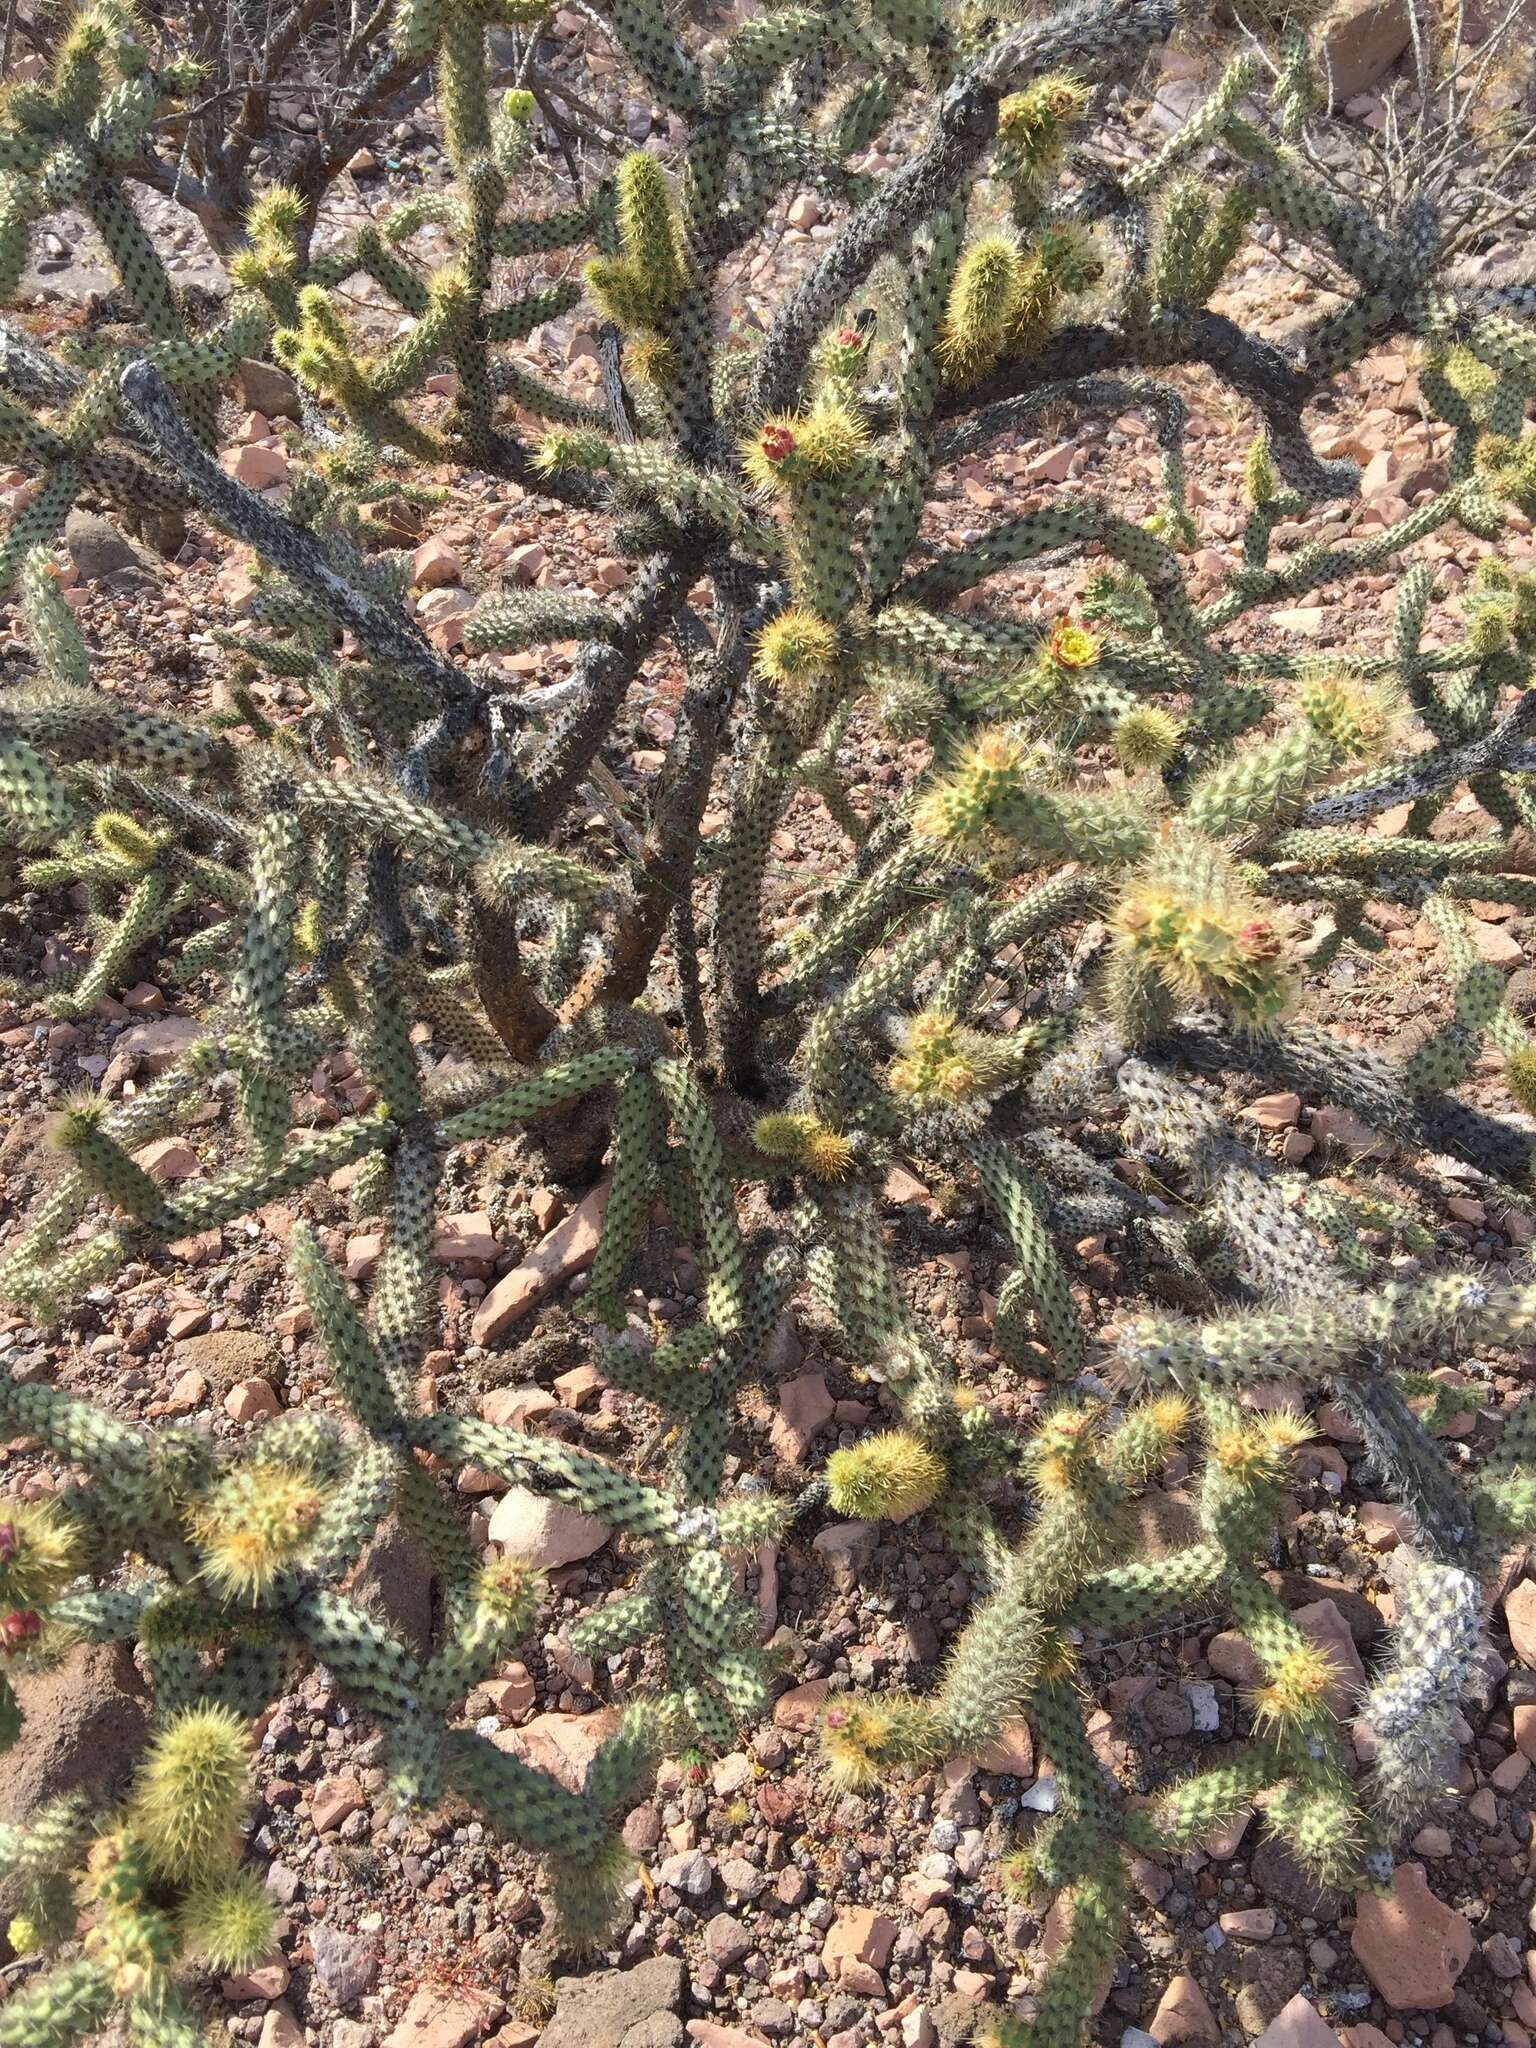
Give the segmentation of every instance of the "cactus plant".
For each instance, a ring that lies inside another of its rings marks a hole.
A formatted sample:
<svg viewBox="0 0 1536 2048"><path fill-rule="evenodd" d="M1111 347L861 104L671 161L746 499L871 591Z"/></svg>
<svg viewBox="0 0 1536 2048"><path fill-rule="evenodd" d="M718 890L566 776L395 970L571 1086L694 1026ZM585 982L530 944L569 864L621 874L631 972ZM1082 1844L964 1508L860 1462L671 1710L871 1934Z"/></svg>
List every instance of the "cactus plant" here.
<svg viewBox="0 0 1536 2048"><path fill-rule="evenodd" d="M0 452L36 480L0 545L0 584L16 584L37 674L0 692L0 802L29 887L84 892L89 963L24 994L63 1019L88 1016L153 945L199 1010L201 1035L171 1070L122 1103L77 1098L54 1117L62 1170L0 1260L3 1294L50 1318L124 1267L357 1167L360 1210L389 1220L362 1306L304 1218L286 1240L342 1415L282 1415L229 1451L0 1372L0 1434L31 1437L78 1478L63 1508L0 1507L0 1654L14 1676L70 1640L136 1643L157 1695L156 1729L125 1801L89 1822L73 1804L0 1835L0 1872L25 1881L21 1934L48 1948L71 1934L72 1871L100 1911L83 1954L33 1978L0 2009L0 2041L79 2041L119 2002L139 2041L196 2039L180 1978L256 1951L267 1923L238 1860L249 1723L308 1655L379 1725L390 1791L407 1804L458 1794L547 1859L569 1930L596 1939L629 1873L612 1816L667 1745L723 1746L769 1702L775 1677L729 1562L820 1513L924 1518L972 1578L976 1609L930 1691L829 1703L824 1746L841 1783L973 1753L1022 1714L1053 1758L1060 1811L1025 1847L1019 1877L1062 1898L1067 1935L1032 2016L997 2014L998 2039L1071 2043L1120 1936L1130 1856L1175 1852L1249 1800L1320 1883L1374 1883L1436 1784L1480 1624L1479 1567L1536 1526L1536 1427L1521 1406L1469 1480L1410 1405L1417 1363L1529 1341L1536 1291L1521 1269L1393 1275L1362 1231L1426 1232L1382 1190L1284 1176L1232 1120L1223 1081L1271 1080L1356 1113L1398 1154L1463 1162L1513 1211L1531 1206L1530 1118L1475 1108L1457 1090L1490 1049L1522 1110L1536 1097L1536 1045L1472 942L1464 905L1536 901L1510 846L1533 812L1536 586L1496 553L1508 506L1531 511L1536 293L1446 277L1432 194L1388 227L1315 176L1296 141L1313 57L1293 25L1265 116L1247 58L1132 172L1091 150L1106 91L1175 28L1167 0L1100 0L1025 24L945 5L768 13L705 57L652 0L590 10L684 138L671 162L639 150L575 204L529 215L513 199L534 142L529 97L490 91L487 32L539 10L402 0L395 51L433 79L454 183L315 254L304 200L276 186L249 213L222 326L195 331L116 176L173 74L151 75L130 13L97 0L40 82L0 105L0 289L52 205L87 203L133 300L139 338L65 362L8 333L0 359ZM537 1145L579 1109L611 1142L610 1197L585 1303L597 1372L656 1407L673 1448L656 1482L578 1449L422 1401L438 1190L457 1149L521 1132ZM538 1576L478 1554L435 1473L468 1466L604 1520L636 1561L634 1581L571 1631L586 1655L654 1645L657 1676L570 1789L458 1723L466 1693L531 1625ZM232 709L202 727L100 688L49 551L82 491L125 509L191 510L253 553L256 631L228 636ZM1420 1561L1365 1707L1381 1741L1371 1773L1349 1775L1335 1675L1260 1573L1304 1416L1254 1413L1243 1394L1276 1377L1341 1404L1411 1519ZM605 520L634 571L622 598L517 590L479 607L460 663L421 630L376 515L413 464L456 463ZM1077 1693L1084 1639L1216 1602L1228 1609L1262 1669L1245 1755L1133 1806L1093 1753ZM1062 1385L1022 1437L970 1389L907 1298L880 1195L901 1160L930 1163L993 1218L1012 1255L992 1330L1000 1359ZM1303 411L1383 340L1410 341L1450 444L1445 484L1379 532L1282 546L1282 527L1349 498L1358 473L1312 451ZM920 533L939 475L1051 409L1154 421L1163 503L1147 520L1066 485L954 547ZM815 1300L888 1413L797 1497L727 1474L738 1404L795 1299ZM1406 1060L1388 1060L1309 1021L1306 991L1341 952L1379 952L1373 905L1422 913L1454 985L1450 1015ZM1246 641L1258 609L1397 564L1444 528L1489 547L1450 636L1429 642L1430 571L1403 569L1388 651L1306 660ZM1201 364L1256 414L1245 531L1218 591L1195 598L1177 370ZM219 389L237 358L268 348L299 382L313 433L285 506L248 491L213 459ZM621 856L591 851L578 822L641 665L666 640L686 672L673 737ZM1209 303L1255 220L1325 251L1345 286L1287 350ZM719 338L723 282L781 197L813 181L839 219L749 350ZM391 1509L426 1543L446 1593L437 1637L413 1649L345 1586ZM1096 1359L1070 1247L1109 1229L1189 1312L1127 1315ZM850 843L843 869L770 941L774 834L813 795ZM1129 1554L1127 1507L1184 1439L1201 1459L1198 1538L1155 1568ZM703 1268L698 1315L663 1335L636 1317L628 1283L661 1201ZM518 339L586 299L600 322L603 404L528 371ZM162 1186L134 1154L228 1095L238 1140L208 1179ZM870 721L919 746L924 765L888 809L866 818L842 775ZM1006 572L1094 556L1076 606L1047 624L1010 610ZM303 1133L295 1099L319 1058L344 1049L370 1106ZM520 697L490 654L578 640L568 682ZM366 276L399 308L398 338L371 351L342 292ZM923 137L897 170L857 168L899 106L918 107ZM990 978L1024 956L1034 1004L1004 1024ZM295 724L267 720L248 686L265 669L303 702ZM1487 822L1471 840L1430 829L1464 782ZM1303 908L1331 921L1304 954ZM446 364L452 404L422 403ZM1403 833L1364 829L1407 803Z"/></svg>

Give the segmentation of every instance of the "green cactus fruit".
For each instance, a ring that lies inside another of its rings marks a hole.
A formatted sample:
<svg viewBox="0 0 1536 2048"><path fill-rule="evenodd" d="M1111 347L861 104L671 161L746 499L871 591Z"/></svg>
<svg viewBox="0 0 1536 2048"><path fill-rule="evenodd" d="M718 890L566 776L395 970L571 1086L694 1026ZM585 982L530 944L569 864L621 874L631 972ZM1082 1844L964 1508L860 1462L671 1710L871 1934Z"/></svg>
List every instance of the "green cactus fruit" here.
<svg viewBox="0 0 1536 2048"><path fill-rule="evenodd" d="M868 1438L857 1445L833 1452L826 1470L829 1502L837 1513L854 1519L899 1521L933 1506L948 1482L944 1460L911 1431L896 1430Z"/></svg>
<svg viewBox="0 0 1536 2048"><path fill-rule="evenodd" d="M155 1873L182 1884L208 1879L230 1862L248 1804L252 1743L248 1722L228 1707L207 1703L177 1710L155 1731L134 1782L128 1808L131 1824Z"/></svg>

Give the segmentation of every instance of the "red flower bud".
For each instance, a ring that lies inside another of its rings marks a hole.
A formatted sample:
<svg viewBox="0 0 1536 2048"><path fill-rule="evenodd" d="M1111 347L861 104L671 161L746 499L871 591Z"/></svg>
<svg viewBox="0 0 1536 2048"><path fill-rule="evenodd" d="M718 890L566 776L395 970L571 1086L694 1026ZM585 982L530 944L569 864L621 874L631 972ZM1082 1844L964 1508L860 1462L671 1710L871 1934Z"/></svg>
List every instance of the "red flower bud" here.
<svg viewBox="0 0 1536 2048"><path fill-rule="evenodd" d="M786 459L795 448L795 437L788 428L777 424L770 424L763 429L760 443L763 454L770 462L779 463Z"/></svg>
<svg viewBox="0 0 1536 2048"><path fill-rule="evenodd" d="M1272 926L1266 920L1253 920L1241 928L1238 935L1239 948L1247 958L1258 960L1275 959L1281 951L1280 941Z"/></svg>
<svg viewBox="0 0 1536 2048"><path fill-rule="evenodd" d="M835 344L840 348L847 350L859 350L864 346L865 337L856 326L845 325L836 330L834 337Z"/></svg>
<svg viewBox="0 0 1536 2048"><path fill-rule="evenodd" d="M42 1625L41 1618L35 1611L30 1609L13 1611L0 1618L0 1647L7 1651L16 1649L26 1642L35 1638L40 1634Z"/></svg>

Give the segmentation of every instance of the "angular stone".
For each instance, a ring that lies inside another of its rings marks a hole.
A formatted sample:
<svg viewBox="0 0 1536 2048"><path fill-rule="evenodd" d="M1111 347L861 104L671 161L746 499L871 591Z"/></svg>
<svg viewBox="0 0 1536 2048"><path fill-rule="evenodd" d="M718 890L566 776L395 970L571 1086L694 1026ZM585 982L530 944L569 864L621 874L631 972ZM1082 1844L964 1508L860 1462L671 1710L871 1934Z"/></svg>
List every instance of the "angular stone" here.
<svg viewBox="0 0 1536 2048"><path fill-rule="evenodd" d="M1218 1917L1221 1931L1232 1938L1248 1942L1262 1942L1272 1939L1276 1928L1276 1914L1272 1908L1261 1907L1224 1912Z"/></svg>
<svg viewBox="0 0 1536 2048"><path fill-rule="evenodd" d="M146 1073L157 1074L168 1070L188 1047L204 1035L204 1028L194 1018L166 1017L137 1023L127 1028L113 1044L113 1064L120 1059L135 1061Z"/></svg>
<svg viewBox="0 0 1536 2048"><path fill-rule="evenodd" d="M311 1949L315 1973L332 2003L343 2008L354 2005L373 1989L379 1974L380 1960L377 1945L367 1937L344 1931L322 1921L315 1927L311 1937Z"/></svg>
<svg viewBox="0 0 1536 2048"><path fill-rule="evenodd" d="M798 1462L804 1457L815 1436L834 1415L835 1402L827 1387L824 1373L813 1371L783 1382L778 1389L779 1411L771 1427L770 1442L775 1452L788 1463Z"/></svg>
<svg viewBox="0 0 1536 2048"><path fill-rule="evenodd" d="M696 2044L696 2048L766 2048L767 2036L761 2034L700 2019L693 2019L685 2022L685 2033L689 2041Z"/></svg>
<svg viewBox="0 0 1536 2048"><path fill-rule="evenodd" d="M225 1977L220 1984L221 1996L233 2003L268 2002L282 1996L290 1981L291 1971L280 1951L274 1950L270 1956L235 1975Z"/></svg>
<svg viewBox="0 0 1536 2048"><path fill-rule="evenodd" d="M1298 1093L1288 1092L1259 1097L1247 1105L1242 1113L1256 1122L1261 1129L1276 1130L1295 1124L1301 1112L1301 1099Z"/></svg>
<svg viewBox="0 0 1536 2048"><path fill-rule="evenodd" d="M152 1141L131 1154L136 1163L155 1180L160 1183L202 1178L202 1166L193 1148L183 1139L168 1137Z"/></svg>
<svg viewBox="0 0 1536 2048"><path fill-rule="evenodd" d="M853 1521L828 1525L812 1539L812 1548L824 1562L836 1590L843 1592L854 1590L861 1570L873 1551L878 1533L876 1526L870 1522Z"/></svg>
<svg viewBox="0 0 1536 2048"><path fill-rule="evenodd" d="M239 1382L225 1395L224 1408L234 1422L243 1424L269 1418L281 1413L281 1404L269 1383L265 1379L253 1378Z"/></svg>
<svg viewBox="0 0 1536 2048"><path fill-rule="evenodd" d="M818 1678L784 1692L774 1703L772 1717L775 1726L795 1732L808 1732L815 1727L829 1691L828 1681Z"/></svg>
<svg viewBox="0 0 1536 2048"><path fill-rule="evenodd" d="M1357 1159L1382 1159L1390 1156L1391 1147L1388 1141L1351 1111L1337 1106L1326 1105L1314 1110L1311 1121L1311 1132L1319 1142L1331 1141Z"/></svg>
<svg viewBox="0 0 1536 2048"><path fill-rule="evenodd" d="M1148 2030L1155 2040L1166 2048L1186 2042L1220 2043L1222 2032L1197 1981L1189 1974L1179 1973L1170 1980L1161 1998Z"/></svg>
<svg viewBox="0 0 1536 2048"><path fill-rule="evenodd" d="M606 1524L571 1507L545 1499L522 1487L514 1487L500 1500L490 1518L489 1539L504 1550L540 1567L554 1567L579 1561L593 1554L607 1542L611 1532Z"/></svg>
<svg viewBox="0 0 1536 2048"><path fill-rule="evenodd" d="M1039 1955L1042 1964L1050 1962L1069 1942L1073 1923L1072 1899L1070 1892L1061 1892L1055 1896L1046 1915L1040 1938ZM1088 2017L1097 2017L1104 2005L1111 1983L1115 1960L1113 1953L1105 1952L1090 1991L1087 2008Z"/></svg>
<svg viewBox="0 0 1536 2048"><path fill-rule="evenodd" d="M834 1977L840 1976L845 1962L865 1965L877 1971L883 1970L888 1960L898 1932L897 1924L886 1915L867 1907L843 1907L827 1931L822 1950L822 1960Z"/></svg>
<svg viewBox="0 0 1536 2048"><path fill-rule="evenodd" d="M254 359L247 359L239 365L238 380L242 399L245 405L264 414L268 419L285 418L298 422L303 417L298 385L291 375L279 367Z"/></svg>
<svg viewBox="0 0 1536 2048"><path fill-rule="evenodd" d="M1536 1668L1536 1581L1522 1580L1506 1593L1503 1603L1504 1616L1514 1651L1520 1662L1528 1668Z"/></svg>
<svg viewBox="0 0 1536 2048"><path fill-rule="evenodd" d="M541 1415L556 1411L560 1404L547 1390L536 1387L496 1388L483 1396L480 1405L480 1412L483 1419L498 1426L525 1429Z"/></svg>
<svg viewBox="0 0 1536 2048"><path fill-rule="evenodd" d="M730 1969L750 1952L753 1945L753 1936L740 1920L729 1913L723 1911L714 1915L705 1926L704 1933L705 1948L710 1957L723 1968Z"/></svg>
<svg viewBox="0 0 1536 2048"><path fill-rule="evenodd" d="M501 2016L502 2004L486 1992L466 1988L423 1985L414 1993L400 2021L386 2038L382 2048L471 2048L483 2039Z"/></svg>
<svg viewBox="0 0 1536 2048"><path fill-rule="evenodd" d="M290 473L287 457L281 450L248 443L226 452L222 465L236 480L255 490L287 484Z"/></svg>
<svg viewBox="0 0 1536 2048"><path fill-rule="evenodd" d="M1436 2010L1450 2003L1474 1945L1473 1931L1463 1915L1440 1901L1430 1892L1422 1864L1406 1863L1395 1869L1392 1892L1386 1899L1363 1893L1356 1898L1356 1924L1351 1937L1351 1948L1385 2002L1398 2011Z"/></svg>
<svg viewBox="0 0 1536 2048"><path fill-rule="evenodd" d="M526 1254L519 1264L500 1279L481 1303L471 1323L471 1342L487 1345L544 1301L565 1282L590 1266L596 1251L607 1206L608 1182L591 1190L573 1212Z"/></svg>
<svg viewBox="0 0 1536 2048"><path fill-rule="evenodd" d="M1259 2048L1342 2048L1337 2035L1308 2000L1298 1992L1281 2010L1258 2038Z"/></svg>
<svg viewBox="0 0 1536 2048"><path fill-rule="evenodd" d="M1023 1719L1012 1719L1002 1725L996 1737L975 1753L975 1765L983 1772L1029 1778L1034 1775L1034 1756L1031 1731Z"/></svg>
<svg viewBox="0 0 1536 2048"><path fill-rule="evenodd" d="M310 1808L310 1819L317 1833L323 1834L339 1827L351 1814L360 1810L364 1803L363 1786L355 1776L342 1775L318 1781L313 1791Z"/></svg>
<svg viewBox="0 0 1536 2048"><path fill-rule="evenodd" d="M557 1980L555 2012L540 2040L540 2048L621 2048L626 2034L659 2013L674 2013L683 2000L686 1982L683 1963L676 1957L655 1957L628 1970L612 1969Z"/></svg>
<svg viewBox="0 0 1536 2048"><path fill-rule="evenodd" d="M518 1756L572 1791L581 1791L592 1758L621 1721L622 1709L607 1706L585 1715L557 1712L543 1713L520 1727L500 1731L491 1738L498 1748Z"/></svg>
<svg viewBox="0 0 1536 2048"><path fill-rule="evenodd" d="M433 537L423 542L412 554L410 568L410 582L415 587L424 589L459 583L462 576L462 565L457 554L440 539Z"/></svg>
<svg viewBox="0 0 1536 2048"><path fill-rule="evenodd" d="M501 1249L488 1213L470 1212L441 1217L436 1224L433 1242L433 1256L447 1264L467 1261L495 1261Z"/></svg>
<svg viewBox="0 0 1536 2048"><path fill-rule="evenodd" d="M1292 1618L1303 1633L1330 1657L1338 1675L1327 1696L1337 1713L1346 1711L1351 1699L1365 1684L1365 1671L1346 1620L1333 1600L1324 1598L1295 1609ZM1216 1674L1239 1686L1252 1689L1263 1681L1262 1667L1244 1636L1235 1631L1224 1631L1213 1638L1207 1649L1208 1661Z"/></svg>
<svg viewBox="0 0 1536 2048"><path fill-rule="evenodd" d="M1518 968L1525 964L1525 952L1513 935L1501 926L1475 918L1466 920L1471 941L1480 960L1497 968Z"/></svg>
<svg viewBox="0 0 1536 2048"><path fill-rule="evenodd" d="M274 2005L264 2014L257 2042L257 2048L306 2048L304 2031L291 2012L282 2006Z"/></svg>

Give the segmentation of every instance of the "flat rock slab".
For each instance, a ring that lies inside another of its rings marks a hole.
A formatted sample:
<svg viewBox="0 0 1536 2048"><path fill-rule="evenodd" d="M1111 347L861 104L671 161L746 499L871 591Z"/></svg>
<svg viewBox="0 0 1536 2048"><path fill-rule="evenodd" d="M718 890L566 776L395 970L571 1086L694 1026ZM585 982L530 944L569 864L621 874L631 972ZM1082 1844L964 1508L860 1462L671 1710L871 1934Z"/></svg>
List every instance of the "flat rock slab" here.
<svg viewBox="0 0 1536 2048"><path fill-rule="evenodd" d="M684 1996L686 1980L683 1962L673 1957L655 1957L629 1970L613 1969L558 1980L556 2009L540 2040L540 2048L624 2048L625 2037L659 2014L675 2014Z"/></svg>
<svg viewBox="0 0 1536 2048"><path fill-rule="evenodd" d="M1356 1924L1351 1937L1352 1949L1385 2003L1399 2011L1433 2011L1450 2004L1459 1978L1473 1951L1473 1930L1463 1915L1431 1894L1422 1864L1406 1863L1395 1869L1391 1894L1384 1898L1362 1893L1356 1899Z"/></svg>

